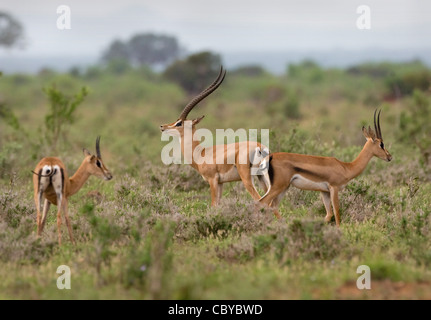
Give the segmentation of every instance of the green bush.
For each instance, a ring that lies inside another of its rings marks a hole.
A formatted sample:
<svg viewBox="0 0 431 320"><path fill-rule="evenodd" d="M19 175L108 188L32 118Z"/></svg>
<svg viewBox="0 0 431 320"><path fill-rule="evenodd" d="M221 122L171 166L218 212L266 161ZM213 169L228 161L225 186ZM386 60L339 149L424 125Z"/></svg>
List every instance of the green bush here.
<svg viewBox="0 0 431 320"><path fill-rule="evenodd" d="M76 110L79 105L83 102L88 93L88 89L86 87L82 87L80 91L72 98L68 97L54 86L44 88L44 91L49 101L49 111L45 117L45 121L46 137L53 150L57 150L57 144L60 137L63 133L65 129L65 125L74 123Z"/></svg>
<svg viewBox="0 0 431 320"><path fill-rule="evenodd" d="M401 140L409 143L417 148L421 155L421 163L427 168L429 165L429 158L431 154L431 138L430 134L431 130L431 104L429 99L426 94L418 90L414 90L413 99L408 109L402 111L400 117L398 137Z"/></svg>

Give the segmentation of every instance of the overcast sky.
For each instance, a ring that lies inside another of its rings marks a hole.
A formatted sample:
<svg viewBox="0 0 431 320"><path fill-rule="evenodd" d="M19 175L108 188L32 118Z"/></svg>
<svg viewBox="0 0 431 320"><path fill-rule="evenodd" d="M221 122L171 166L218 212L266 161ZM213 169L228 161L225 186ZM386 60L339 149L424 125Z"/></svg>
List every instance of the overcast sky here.
<svg viewBox="0 0 431 320"><path fill-rule="evenodd" d="M183 46L190 51L209 49L219 52L252 51L326 50L337 48L350 49L361 49L375 47L387 49L414 48L430 47L431 23L431 2L399 0L383 1L370 1L332 0L328 1L308 0L301 1L281 0L152 0L91 1L85 0L1 0L0 10L7 11L17 18L24 26L27 42L26 50L0 50L0 57L6 55L98 55L115 37L125 40L135 33L152 31L175 35ZM368 5L371 10L371 30L359 30L355 24L359 16L356 10L359 5ZM71 30L58 30L56 22L59 15L56 11L59 5L68 5L71 10Z"/></svg>

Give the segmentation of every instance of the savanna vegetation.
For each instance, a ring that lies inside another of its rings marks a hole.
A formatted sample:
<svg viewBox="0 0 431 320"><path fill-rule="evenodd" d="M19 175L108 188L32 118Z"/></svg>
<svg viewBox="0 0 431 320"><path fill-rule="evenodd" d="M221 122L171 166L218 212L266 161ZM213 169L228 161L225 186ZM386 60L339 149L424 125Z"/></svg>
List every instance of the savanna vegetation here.
<svg viewBox="0 0 431 320"><path fill-rule="evenodd" d="M270 212L254 210L254 201L239 182L225 185L221 206L211 209L209 188L196 171L186 165L162 165L160 154L166 142L162 142L158 125L174 121L193 93L203 83L191 84L190 57L173 64L163 73L156 73L145 67L131 66L123 61L115 61L83 70L75 68L64 74L43 69L38 75L16 74L2 75L0 82L0 299L368 299L431 299L431 169L430 165L431 139L431 70L418 61L407 63L368 63L345 69L325 69L310 60L288 66L284 75L276 76L255 65L229 71L224 83L213 95L195 109L190 116L207 115L200 125L214 131L218 128L270 128L270 147L272 151L283 151L336 157L344 161L353 161L365 142L360 127L372 124L374 109L382 108L381 124L385 145L394 157L391 163L374 158L363 174L351 182L340 195L341 227L324 223L325 210L318 193L290 189L280 205L281 220L276 220ZM101 146L104 162L115 178L108 182L92 177L78 194L69 200L69 211L77 246L71 245L63 223L63 245L58 247L55 208L51 210L42 238L36 238L36 211L33 199L32 169L43 156L59 155L70 172L74 172L83 159L82 148L93 150L97 135L102 135ZM72 271L71 290L58 290L56 268L66 264ZM357 267L366 264L371 270L371 290L357 290ZM219 67L211 54L202 54L210 62L206 69L216 74ZM178 70L184 71L183 83L178 78Z"/></svg>

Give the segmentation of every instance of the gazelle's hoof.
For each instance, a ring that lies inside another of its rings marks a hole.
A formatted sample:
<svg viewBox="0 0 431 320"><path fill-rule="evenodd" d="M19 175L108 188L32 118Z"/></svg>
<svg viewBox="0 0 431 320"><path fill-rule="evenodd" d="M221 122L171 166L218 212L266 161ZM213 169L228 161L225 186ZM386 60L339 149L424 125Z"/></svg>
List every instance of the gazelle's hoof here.
<svg viewBox="0 0 431 320"><path fill-rule="evenodd" d="M324 220L325 220L326 224L327 223L331 222L332 216L326 216Z"/></svg>

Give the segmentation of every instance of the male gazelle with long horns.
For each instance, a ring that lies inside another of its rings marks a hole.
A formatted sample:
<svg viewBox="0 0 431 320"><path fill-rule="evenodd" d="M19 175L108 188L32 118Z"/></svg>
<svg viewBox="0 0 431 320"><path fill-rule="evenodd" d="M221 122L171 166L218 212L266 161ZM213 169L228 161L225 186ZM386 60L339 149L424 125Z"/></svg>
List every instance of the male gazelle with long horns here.
<svg viewBox="0 0 431 320"><path fill-rule="evenodd" d="M255 200L260 200L260 195L256 190L253 183L251 168L254 164L258 165L263 155L269 154L269 149L258 142L250 141L245 141L228 144L217 145L207 148L200 146L200 142L193 139L196 130L196 126L204 117L204 116L191 120L187 120L187 116L198 103L208 96L218 88L225 78L226 72L221 68L217 79L207 88L189 102L185 107L177 120L172 123L161 125L160 130L172 136L177 136L180 138L181 150L186 162L199 172L204 179L209 183L211 192L211 205L216 206L219 202L222 195L222 191L223 183L241 180L247 190ZM259 181L266 192L266 190L263 177L259 175ZM197 156L204 161L196 161L195 156ZM184 134L188 130L189 134Z"/></svg>
<svg viewBox="0 0 431 320"><path fill-rule="evenodd" d="M274 208L274 214L280 219L280 215L277 210L279 203L290 185L303 190L320 191L321 195L326 211L325 221L330 222L334 212L335 216L336 225L340 226L339 203L338 193L348 182L362 173L365 169L369 161L375 156L388 162L392 160L392 157L385 147L380 127L380 110L376 120L376 110L374 113L374 132L369 126L367 130L364 126L362 131L367 141L362 150L354 161L350 162L344 162L332 157L324 157L281 152L271 154L262 161L260 167L265 173L265 179L270 181L270 186L267 192L259 201L264 205ZM333 214L331 210L331 204L333 209Z"/></svg>
<svg viewBox="0 0 431 320"><path fill-rule="evenodd" d="M71 223L68 214L68 198L78 192L91 175L97 176L106 180L111 180L113 176L103 163L100 148L100 136L96 140L96 155L92 155L85 147L83 151L85 158L78 169L73 176L69 178L65 165L58 157L45 157L38 163L33 172L34 198L37 210L37 235L40 236L44 227L49 209L51 204L58 205L57 216L58 241L61 246L61 212L63 211L70 238L73 244L75 242L72 233ZM43 213L41 216L41 209Z"/></svg>

